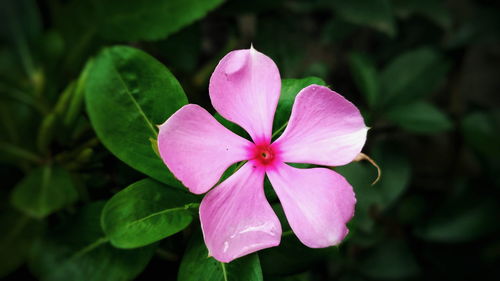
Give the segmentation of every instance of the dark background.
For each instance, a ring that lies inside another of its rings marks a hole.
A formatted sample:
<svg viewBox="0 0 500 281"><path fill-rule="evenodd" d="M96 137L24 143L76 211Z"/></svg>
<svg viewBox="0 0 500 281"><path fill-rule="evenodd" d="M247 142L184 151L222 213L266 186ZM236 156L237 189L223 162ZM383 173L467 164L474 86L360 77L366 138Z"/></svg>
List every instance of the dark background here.
<svg viewBox="0 0 500 281"><path fill-rule="evenodd" d="M219 59L233 49L248 48L251 44L276 62L283 78L319 77L361 109L370 130L364 151L382 167L382 180L374 186L369 185L377 177L375 168L365 163L355 163L337 169L354 185L358 200L356 214L350 225L350 234L339 248L320 250L307 249L292 237L279 249L262 250L260 257L265 280L500 280L499 174L500 136L500 7L497 1L378 0L334 1L238 0L226 1L203 18L183 28L164 39L124 41L113 41L97 36L90 26L94 19L83 15L85 25L65 8L71 1L2 1L2 36L0 50L0 208L2 212L0 224L0 265L22 256L16 266L0 271L5 280L36 280L27 264L31 242L58 225L61 219L85 203L108 199L119 190L143 176L119 161L97 141L91 145L91 155L68 156L76 161L68 164L84 189L82 198L72 206L33 224L43 224L41 231L28 231L19 249L13 248L5 238L12 229L13 211L9 204L9 193L29 170L37 166L13 150L17 147L51 161L67 163L55 156L68 152L95 138L84 108L76 112L78 124L59 133L76 136L70 142L50 141L42 152L35 142L45 111L52 106L70 81L77 78L85 62L106 45L127 44L144 50L165 64L181 82L190 102L209 108L208 80ZM165 242L171 250L172 256L156 255L137 280L174 280L186 244L182 233Z"/></svg>

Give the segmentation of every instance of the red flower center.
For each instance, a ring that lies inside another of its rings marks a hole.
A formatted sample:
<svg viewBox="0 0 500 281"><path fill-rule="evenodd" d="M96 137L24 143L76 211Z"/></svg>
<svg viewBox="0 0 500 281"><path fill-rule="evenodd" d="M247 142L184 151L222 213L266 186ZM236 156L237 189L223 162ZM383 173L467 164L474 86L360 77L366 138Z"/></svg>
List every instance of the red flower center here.
<svg viewBox="0 0 500 281"><path fill-rule="evenodd" d="M255 145L253 148L253 155L252 160L253 160L258 164L262 166L266 166L270 165L275 161L277 157L275 149L270 145L268 144L261 144L259 145Z"/></svg>

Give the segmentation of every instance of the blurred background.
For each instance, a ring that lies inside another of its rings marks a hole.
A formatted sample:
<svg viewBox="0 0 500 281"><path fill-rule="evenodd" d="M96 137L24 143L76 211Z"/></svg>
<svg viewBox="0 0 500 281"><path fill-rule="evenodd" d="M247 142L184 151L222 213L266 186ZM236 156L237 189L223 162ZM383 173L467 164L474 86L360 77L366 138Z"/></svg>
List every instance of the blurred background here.
<svg viewBox="0 0 500 281"><path fill-rule="evenodd" d="M167 1L1 0L0 14L0 277L4 280L45 280L43 273L58 265L32 257L47 236L57 243L58 235L65 239L59 224L87 203L110 199L113 194L144 176L121 162L102 146L92 129L80 95L65 95L70 85L74 84L87 60L105 46L124 44L144 50L168 67L184 88L190 102L211 108L208 92L208 79L219 60L229 51L253 46L276 61L283 78L318 77L359 107L370 129L364 151L383 169L380 183L370 186L377 176L376 168L361 161L336 169L354 185L358 201L355 217L349 224L350 234L340 247L317 250L305 248L293 235L282 238L282 246L259 252L264 280L500 280L499 198L500 190L500 10L499 1L440 0L289 0ZM25 176L47 162L60 164L67 171L62 180L72 181L77 191L69 205L42 217L11 205L11 194ZM134 279L140 280L175 280L186 242L182 233L161 242L168 252L158 252ZM171 24L170 18L197 15L165 32L161 27Z"/></svg>

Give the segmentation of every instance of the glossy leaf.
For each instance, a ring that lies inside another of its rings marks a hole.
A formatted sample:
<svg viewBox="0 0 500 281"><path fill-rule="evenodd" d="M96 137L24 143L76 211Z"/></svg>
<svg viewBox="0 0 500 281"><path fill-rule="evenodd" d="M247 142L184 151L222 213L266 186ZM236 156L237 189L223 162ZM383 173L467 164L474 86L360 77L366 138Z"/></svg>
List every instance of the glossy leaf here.
<svg viewBox="0 0 500 281"><path fill-rule="evenodd" d="M273 132L284 129L289 119L295 98L298 93L304 88L310 85L314 84L321 85L325 86L326 84L322 79L314 77L307 77L309 78L297 79L282 79L281 94L278 103L277 109L275 115L273 126ZM276 137L280 135L278 134Z"/></svg>
<svg viewBox="0 0 500 281"><path fill-rule="evenodd" d="M191 203L196 201L196 197L191 195L186 192L171 188L151 179L144 179L133 184L122 190L113 196L106 204L102 213L101 222L102 228L113 245L119 248L135 248L150 244L180 231L189 225L192 220L192 213L188 210ZM192 206L196 207L197 203Z"/></svg>
<svg viewBox="0 0 500 281"><path fill-rule="evenodd" d="M362 54L358 53L352 53L349 57L349 64L351 72L355 82L358 89L363 95L366 101L369 106L374 106L378 100L379 96L379 88L380 88L377 70L376 69L372 61L366 56Z"/></svg>
<svg viewBox="0 0 500 281"><path fill-rule="evenodd" d="M42 218L69 205L77 200L78 194L76 190L70 174L66 170L58 166L45 165L32 171L15 187L11 195L11 202L13 206L30 216L38 218Z"/></svg>
<svg viewBox="0 0 500 281"><path fill-rule="evenodd" d="M166 67L147 54L137 49L123 46L118 46L105 49L93 60L85 85L85 98L87 110L93 127L99 138L110 151L121 160L137 170L158 180L173 186L182 186L173 176L151 147L150 138L157 139L157 125L162 123L172 114L188 101L179 83Z"/></svg>
<svg viewBox="0 0 500 281"><path fill-rule="evenodd" d="M398 56L385 67L380 74L381 92L384 104L388 105L399 104L403 104L429 95L436 91L437 87L441 85L449 68L447 61L434 49L427 47L420 48L408 51Z"/></svg>
<svg viewBox="0 0 500 281"><path fill-rule="evenodd" d="M208 256L208 251L202 239L201 233L195 233L191 239L185 253L180 266L177 281L200 281L204 280L219 281L258 281L263 279L259 258L256 253L245 256L235 260L230 263L222 263Z"/></svg>
<svg viewBox="0 0 500 281"><path fill-rule="evenodd" d="M409 104L398 106L387 113L387 117L392 121L407 131L418 133L435 133L450 130L453 125L451 120L445 114L432 104L424 102L417 102Z"/></svg>
<svg viewBox="0 0 500 281"><path fill-rule="evenodd" d="M46 236L35 249L34 256L30 262L30 267L33 273L42 281L65 281L69 280L80 281L111 281L132 280L145 268L156 249L155 245L132 250L125 250L117 249L111 246L101 229L99 221L104 202L97 202L84 207L76 214Z"/></svg>
<svg viewBox="0 0 500 281"><path fill-rule="evenodd" d="M2 226L2 235L0 235L0 260L2 261L0 264L0 279L19 267L28 257L33 243L38 237L42 229L42 224L38 221L32 219L18 212L11 210L9 210L1 214L0 218L0 222Z"/></svg>

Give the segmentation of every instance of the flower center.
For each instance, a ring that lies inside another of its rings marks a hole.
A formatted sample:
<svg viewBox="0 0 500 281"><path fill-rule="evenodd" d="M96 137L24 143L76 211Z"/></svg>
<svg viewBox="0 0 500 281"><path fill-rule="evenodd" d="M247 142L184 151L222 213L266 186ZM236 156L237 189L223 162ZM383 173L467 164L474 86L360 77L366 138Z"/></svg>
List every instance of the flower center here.
<svg viewBox="0 0 500 281"><path fill-rule="evenodd" d="M276 159L276 151L268 144L262 144L260 145L255 145L255 147L253 147L253 155L252 159L258 164L263 166L267 166L273 163Z"/></svg>

